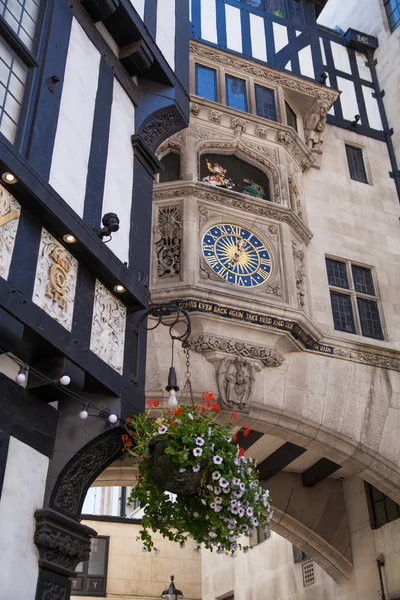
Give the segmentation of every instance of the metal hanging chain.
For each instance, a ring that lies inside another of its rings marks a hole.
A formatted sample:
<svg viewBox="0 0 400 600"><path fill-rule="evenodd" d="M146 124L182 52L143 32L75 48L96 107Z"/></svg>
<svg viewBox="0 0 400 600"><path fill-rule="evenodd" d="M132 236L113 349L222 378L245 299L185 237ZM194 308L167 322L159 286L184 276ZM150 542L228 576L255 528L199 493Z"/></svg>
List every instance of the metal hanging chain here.
<svg viewBox="0 0 400 600"><path fill-rule="evenodd" d="M189 401L192 405L194 402L193 393L191 380L190 363L190 359L189 348L186 344L183 348L186 355L186 375L185 373L186 378L184 386L181 394L185 397L185 404L188 405Z"/></svg>

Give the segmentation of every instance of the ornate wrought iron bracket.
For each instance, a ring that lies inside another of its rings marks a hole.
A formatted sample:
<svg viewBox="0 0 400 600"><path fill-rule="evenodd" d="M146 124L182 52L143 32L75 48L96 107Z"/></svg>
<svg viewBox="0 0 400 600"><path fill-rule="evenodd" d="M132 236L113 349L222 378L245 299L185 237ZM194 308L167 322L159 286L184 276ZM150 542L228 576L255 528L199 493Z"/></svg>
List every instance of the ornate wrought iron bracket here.
<svg viewBox="0 0 400 600"><path fill-rule="evenodd" d="M155 330L160 324L169 328L169 334L173 343L176 340L181 342L183 348L188 348L191 331L191 321L188 312L178 306L177 302L173 301L172 302L163 304L155 304L149 307L149 309L142 314L138 323L138 336L136 362L135 372L132 381L135 385L139 385L139 380L138 376L139 370L139 360L140 336L142 328L148 331ZM184 330L180 335L175 329L178 326L183 326ZM156 322L148 322L149 317Z"/></svg>

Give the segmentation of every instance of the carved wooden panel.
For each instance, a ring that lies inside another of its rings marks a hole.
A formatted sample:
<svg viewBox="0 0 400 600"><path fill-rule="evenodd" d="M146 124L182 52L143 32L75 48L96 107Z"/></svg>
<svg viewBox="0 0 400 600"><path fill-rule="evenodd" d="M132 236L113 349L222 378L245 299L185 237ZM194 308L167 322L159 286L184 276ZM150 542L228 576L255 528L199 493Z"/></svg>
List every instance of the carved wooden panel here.
<svg viewBox="0 0 400 600"><path fill-rule="evenodd" d="M9 270L15 243L21 207L17 201L4 187L0 185L0 276L6 279L8 278Z"/></svg>

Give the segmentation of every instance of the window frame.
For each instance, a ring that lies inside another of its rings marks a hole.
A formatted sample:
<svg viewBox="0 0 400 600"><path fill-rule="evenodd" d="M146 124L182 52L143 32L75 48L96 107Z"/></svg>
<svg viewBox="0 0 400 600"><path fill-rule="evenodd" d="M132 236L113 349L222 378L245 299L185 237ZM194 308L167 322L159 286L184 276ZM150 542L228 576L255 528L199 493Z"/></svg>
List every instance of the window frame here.
<svg viewBox="0 0 400 600"><path fill-rule="evenodd" d="M394 10L391 10L391 4L392 0L384 0L384 6L386 14L387 20L391 33L393 33L400 25L400 0L396 0L397 4ZM394 26L392 24L390 18L394 13L395 11L399 11L399 17Z"/></svg>
<svg viewBox="0 0 400 600"><path fill-rule="evenodd" d="M386 336L378 284L375 267L347 259L330 255L325 255L325 267L330 299L332 298L332 294L340 295L350 297L352 314L355 330L356 331L352 332L336 328L333 315L333 310L331 305L331 311L334 330L346 334L346 333L352 336L357 335L363 338L379 341L386 341ZM364 335L357 299L358 298L376 303L379 321L382 337L373 337L369 335ZM343 287L331 284L329 281L327 266L327 261L336 261L345 264L348 283L348 287ZM353 266L362 268L370 271L374 288L374 295L361 292L356 290L353 275Z"/></svg>
<svg viewBox="0 0 400 600"><path fill-rule="evenodd" d="M25 66L27 71L20 111L17 118L15 136L12 142L0 129L0 136L2 136L19 151L22 151L26 135L27 125L34 108L34 90L36 88L45 45L44 40L45 22L49 13L49 3L44 0L40 0L38 10L38 14L35 26L32 49L29 49L22 41L5 19L0 14L0 34L18 60Z"/></svg>
<svg viewBox="0 0 400 600"><path fill-rule="evenodd" d="M195 95L205 99L208 101L218 103L219 99L218 80L218 73L217 69L208 66L201 63L195 62L195 75L194 79L195 87ZM211 100L202 96L198 95L198 80L197 75L199 69L203 69L214 72L215 76L215 99Z"/></svg>
<svg viewBox="0 0 400 600"><path fill-rule="evenodd" d="M292 127L292 129L294 129L297 134L299 134L299 118L297 113L293 108L291 104L285 96L284 101L284 107L285 123L288 127ZM288 115L288 109L292 112L295 117L296 121L296 125L294 128L288 122L287 113Z"/></svg>
<svg viewBox="0 0 400 600"><path fill-rule="evenodd" d="M345 152L348 169L348 173L351 181L356 181L354 182L362 183L367 185L371 185L371 178L368 167L367 168L367 163L365 155L365 149L361 146L345 141ZM362 163L365 175L365 180L359 179L352 177L352 171L350 165L349 157L348 148L361 152Z"/></svg>
<svg viewBox="0 0 400 600"><path fill-rule="evenodd" d="M365 483L365 488L367 499L370 521L371 529L375 530L380 528L387 524L400 519L400 505L393 500L382 492L377 488L366 482ZM376 514L375 505L379 502L383 502L385 513L386 519L384 523L378 524L378 519ZM397 509L398 516L393 519L388 519L387 501L389 501L395 505ZM378 500L374 500L374 490L382 494L382 498Z"/></svg>
<svg viewBox="0 0 400 600"><path fill-rule="evenodd" d="M242 113L246 113L251 114L249 111L249 103L248 84L249 82L247 78L245 79L241 77L237 77L225 71L225 105L229 108L236 110ZM235 107L228 104L228 84L227 86L228 79L234 79L243 82L245 85L245 108L243 111L240 109Z"/></svg>
<svg viewBox="0 0 400 600"><path fill-rule="evenodd" d="M278 116L276 96L275 90L272 88L261 85L257 83L254 83L254 97L255 111L255 115L263 119L270 120L274 122L278 122ZM274 110L274 114L275 118L274 119L267 117L258 114L257 99L257 89L263 90L267 90L267 91L272 93L273 97Z"/></svg>
<svg viewBox="0 0 400 600"><path fill-rule="evenodd" d="M79 596L107 597L107 588L108 566L109 558L110 536L98 535L95 539L104 539L106 542L104 575L98 576L95 578L103 581L104 581L104 592L85 590L85 584L90 577L94 578L91 574L91 576L88 575L88 570L90 559L83 561L83 567L82 572L77 573L76 577L71 578L71 594ZM79 579L83 580L83 590L77 590L72 587L72 582Z"/></svg>

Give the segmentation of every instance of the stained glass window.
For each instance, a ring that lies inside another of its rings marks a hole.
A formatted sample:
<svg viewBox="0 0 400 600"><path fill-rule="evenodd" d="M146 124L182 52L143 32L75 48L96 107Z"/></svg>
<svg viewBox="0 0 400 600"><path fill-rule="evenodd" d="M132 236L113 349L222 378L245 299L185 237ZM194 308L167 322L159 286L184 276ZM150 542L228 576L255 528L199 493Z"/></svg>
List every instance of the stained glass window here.
<svg viewBox="0 0 400 600"><path fill-rule="evenodd" d="M247 104L246 83L244 80L232 77L228 75L226 77L226 101L227 105L233 108L243 111L247 112Z"/></svg>
<svg viewBox="0 0 400 600"><path fill-rule="evenodd" d="M201 97L215 102L218 100L217 93L217 85L216 72L214 69L206 67L202 65L196 64L196 95Z"/></svg>
<svg viewBox="0 0 400 600"><path fill-rule="evenodd" d="M258 116L275 121L277 120L275 97L274 90L260 86L261 85L255 85L255 89L256 111Z"/></svg>

